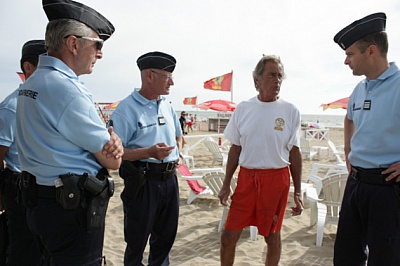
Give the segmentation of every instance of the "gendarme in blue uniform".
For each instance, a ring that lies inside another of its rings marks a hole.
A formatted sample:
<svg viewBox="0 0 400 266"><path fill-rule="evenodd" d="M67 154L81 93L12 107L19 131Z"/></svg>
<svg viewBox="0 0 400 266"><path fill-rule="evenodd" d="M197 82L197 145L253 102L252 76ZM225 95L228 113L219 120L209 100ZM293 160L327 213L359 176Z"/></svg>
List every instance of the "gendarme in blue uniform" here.
<svg viewBox="0 0 400 266"><path fill-rule="evenodd" d="M400 99L400 72L397 66L387 61L388 43L387 34L385 33L386 17L385 13L374 13L352 23L335 35L334 39L346 52L345 64L349 65L355 75L365 75L366 79L362 80L355 88L350 98L347 108L347 116L345 122L345 142L350 141L348 159L351 166L351 171L347 181L340 210L337 233L335 241L333 261L335 265L386 265L394 266L400 265L400 188L397 179L387 180L389 174L383 174L388 168L397 169L396 165L400 160L400 110L398 106Z"/></svg>
<svg viewBox="0 0 400 266"><path fill-rule="evenodd" d="M120 137L125 151L119 174L124 180L124 189L121 195L124 211L124 238L127 244L124 255L124 265L142 265L143 253L148 242L150 246L148 265L169 266L169 253L172 247L177 233L179 214L179 188L175 170L179 156L179 149L177 139L180 140L182 133L179 121L172 107L163 95L167 95L169 87L174 85L171 74L175 68L176 60L171 56L161 52L150 52L139 57L137 63L141 73L142 86L140 90L136 89L126 98L121 102L111 116L115 133ZM159 145L166 149L165 145L175 147L171 152L160 155L159 159L148 157L147 153L140 154L141 149L149 149L159 143L166 143Z"/></svg>
<svg viewBox="0 0 400 266"><path fill-rule="evenodd" d="M91 93L86 88L71 69L60 60L54 57L44 55L40 57L38 69L20 88L17 109L17 134L17 145L20 156L21 168L35 176L39 185L54 186L54 180L60 175L70 173L80 174L87 173L94 175L102 168L95 158L93 154L99 152L106 143L110 140L110 136L105 126L98 115L93 102Z"/></svg>

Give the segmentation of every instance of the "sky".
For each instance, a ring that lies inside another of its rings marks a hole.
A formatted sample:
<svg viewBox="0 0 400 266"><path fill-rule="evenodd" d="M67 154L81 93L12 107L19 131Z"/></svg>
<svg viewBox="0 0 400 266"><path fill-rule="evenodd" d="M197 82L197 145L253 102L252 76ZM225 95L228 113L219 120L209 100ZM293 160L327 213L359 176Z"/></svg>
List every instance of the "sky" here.
<svg viewBox="0 0 400 266"><path fill-rule="evenodd" d="M141 86L140 73L135 62L139 56L151 51L160 51L173 55L178 63L173 74L175 83L167 97L176 110L196 111L196 109L182 103L184 98L197 96L198 103L215 99L232 100L237 103L257 95L252 78L252 72L263 54L274 54L281 57L287 77L283 82L281 88L281 97L294 103L302 114L329 114L338 115L345 114L345 110L337 109L323 111L319 105L349 96L356 85L363 77L353 75L348 66L344 65L345 53L333 40L335 34L350 23L374 12L385 12L387 16L386 28L389 38L389 61L399 61L400 55L400 0L281 0L277 1L265 0L135 0L85 0L80 2L93 8L109 19L116 29L115 33L105 43L103 49L103 58L97 61L92 74L79 77L91 91L95 102L115 102L128 96L133 89ZM40 0L2 0L2 6L0 10L0 35L3 39L0 43L0 101L17 88L21 82L16 72L21 70L19 64L22 46L27 40L44 39L45 29L48 21ZM208 90L203 88L203 83L207 80L233 71L233 93Z"/></svg>

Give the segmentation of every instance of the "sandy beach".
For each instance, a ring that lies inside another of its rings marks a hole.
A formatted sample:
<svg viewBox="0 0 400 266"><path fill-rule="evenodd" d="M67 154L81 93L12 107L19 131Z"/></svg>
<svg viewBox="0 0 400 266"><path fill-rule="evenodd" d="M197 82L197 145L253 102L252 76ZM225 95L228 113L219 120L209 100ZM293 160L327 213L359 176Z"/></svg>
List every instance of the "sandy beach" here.
<svg viewBox="0 0 400 266"><path fill-rule="evenodd" d="M219 265L219 248L220 234L217 230L223 207L214 196L205 196L195 199L192 204L188 205L186 203L190 188L184 180L178 175L180 192L180 215L178 233L173 247L170 254L171 265L200 265L204 266ZM282 255L280 265L301 265L305 266L318 265L332 265L333 245L336 234L336 225L329 225L325 227L322 247L317 247L315 243L316 239L316 226L310 226L310 207L305 198L305 210L301 216L291 217L290 208L293 204L290 197L282 230ZM115 195L111 198L106 219L106 229L104 247L104 253L108 265L123 265L123 258L125 246L123 231L123 212L120 194L123 188L123 181L115 170L112 174L115 181ZM258 235L256 242L250 239L249 227L243 231L236 249L235 265L242 266L265 265L266 245L262 236ZM194 156L195 168L204 168L211 167L212 156L203 144L199 144L194 151L188 154ZM306 181L313 163L323 163L334 164L335 160L329 153L320 158L316 157L311 161L303 157L303 165L302 180ZM343 144L343 128L330 129L328 137L338 146ZM328 147L327 142L313 139L311 145ZM200 138L188 138L187 142L189 146L197 142ZM205 131L200 132L196 131L187 136L211 134ZM145 252L143 262L147 263L148 247ZM217 162L213 167L222 167Z"/></svg>

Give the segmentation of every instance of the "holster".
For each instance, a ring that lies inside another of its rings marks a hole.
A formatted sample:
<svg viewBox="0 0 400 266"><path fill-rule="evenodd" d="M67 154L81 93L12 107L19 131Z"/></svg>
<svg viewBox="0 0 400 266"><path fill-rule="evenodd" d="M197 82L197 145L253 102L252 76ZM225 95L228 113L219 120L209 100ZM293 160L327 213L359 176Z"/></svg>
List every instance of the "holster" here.
<svg viewBox="0 0 400 266"><path fill-rule="evenodd" d="M72 173L67 173L69 174L59 176L59 180L56 180L55 184L56 186L56 199L59 204L65 209L70 210L75 209L79 207L83 199L83 189L79 184L82 177L81 175L76 175Z"/></svg>
<svg viewBox="0 0 400 266"><path fill-rule="evenodd" d="M119 172L120 177L124 179L124 189L121 194L122 200L127 200L136 199L140 192L146 181L146 167L142 166L135 166L132 162L128 161L123 161L120 167Z"/></svg>
<svg viewBox="0 0 400 266"><path fill-rule="evenodd" d="M78 175L70 173L68 174L59 176L59 180L55 181L57 196L57 200L64 209L74 209L81 206L86 209L87 225L87 231L98 230L104 228L106 215L109 199L114 193L114 181L109 175L107 170L103 168L99 172L97 176L95 176L85 173L82 175Z"/></svg>
<svg viewBox="0 0 400 266"><path fill-rule="evenodd" d="M99 193L91 195L94 195L88 203L87 210L87 227L88 231L99 230L105 227L105 219L109 201L110 197L114 194L114 180L109 176L100 181L104 184L102 189Z"/></svg>

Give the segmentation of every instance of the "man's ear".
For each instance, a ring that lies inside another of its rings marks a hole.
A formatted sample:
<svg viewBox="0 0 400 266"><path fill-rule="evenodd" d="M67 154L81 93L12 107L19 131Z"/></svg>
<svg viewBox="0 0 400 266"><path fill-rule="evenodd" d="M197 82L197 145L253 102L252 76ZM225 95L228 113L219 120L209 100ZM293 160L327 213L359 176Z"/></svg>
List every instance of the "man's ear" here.
<svg viewBox="0 0 400 266"><path fill-rule="evenodd" d="M78 38L72 35L71 35L66 38L65 45L67 48L72 54L77 55L77 52L79 45L78 41L79 42Z"/></svg>
<svg viewBox="0 0 400 266"><path fill-rule="evenodd" d="M377 55L379 51L378 47L376 46L378 45L371 44L373 45L369 45L367 48L366 53L369 55Z"/></svg>
<svg viewBox="0 0 400 266"><path fill-rule="evenodd" d="M27 61L26 60L23 64L23 66L25 77L29 77L36 69L36 67L31 63Z"/></svg>

